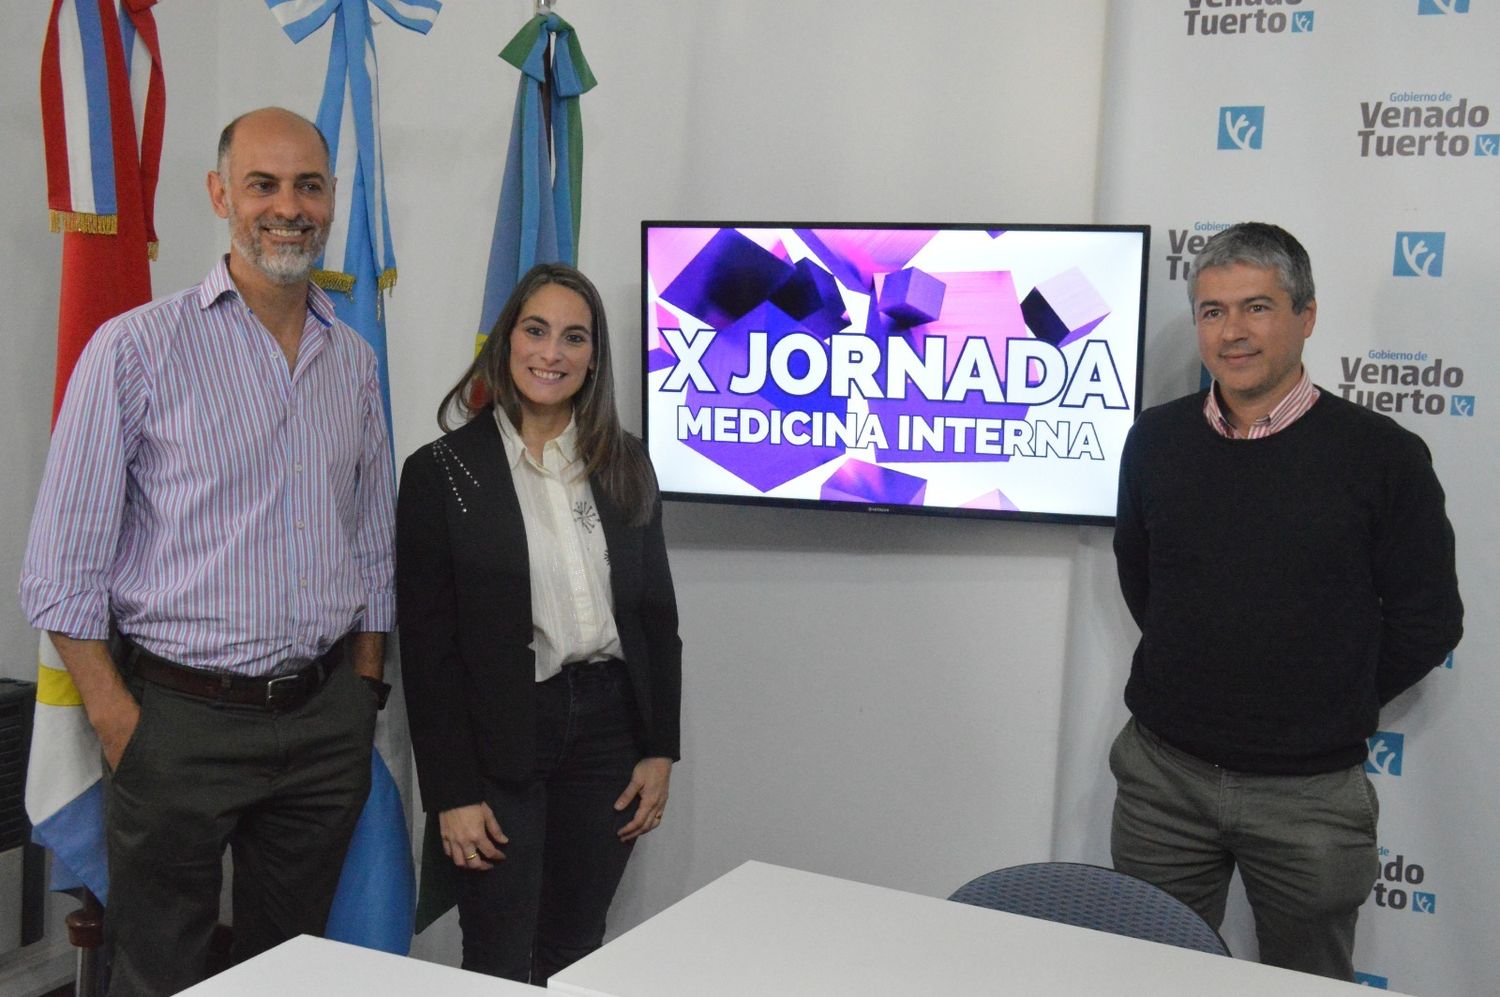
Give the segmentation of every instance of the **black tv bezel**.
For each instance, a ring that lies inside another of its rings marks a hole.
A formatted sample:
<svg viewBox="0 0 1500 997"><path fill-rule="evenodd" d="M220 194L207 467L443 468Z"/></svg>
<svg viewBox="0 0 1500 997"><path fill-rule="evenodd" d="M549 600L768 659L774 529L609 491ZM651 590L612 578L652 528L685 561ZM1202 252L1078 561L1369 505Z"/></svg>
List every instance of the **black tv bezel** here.
<svg viewBox="0 0 1500 997"><path fill-rule="evenodd" d="M640 248L641 263L639 355L642 443L650 453L650 399L647 331L650 327L649 273L647 269L648 235L652 228L708 228L918 230L1076 232L1130 233L1141 235L1141 259L1132 422L1141 415L1150 249L1150 225L1005 223L830 222L739 221L652 219L641 221ZM832 500L681 492L662 489L662 500L717 505L805 509L873 514L889 514L1015 522L1029 522L1077 525L1114 526L1116 515L998 510L882 504Z"/></svg>

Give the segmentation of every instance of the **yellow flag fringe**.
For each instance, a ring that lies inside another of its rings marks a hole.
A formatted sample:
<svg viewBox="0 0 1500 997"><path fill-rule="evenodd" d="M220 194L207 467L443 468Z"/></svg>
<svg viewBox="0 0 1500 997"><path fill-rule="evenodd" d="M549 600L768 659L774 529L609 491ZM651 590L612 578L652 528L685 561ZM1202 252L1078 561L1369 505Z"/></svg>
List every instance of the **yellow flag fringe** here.
<svg viewBox="0 0 1500 997"><path fill-rule="evenodd" d="M116 235L118 231L118 215L102 215L90 213L61 211L52 208L49 212L50 218L50 230L55 233L66 232L108 235Z"/></svg>
<svg viewBox="0 0 1500 997"><path fill-rule="evenodd" d="M330 292L340 292L351 295L355 284L355 276L337 271L319 269L312 272L311 278L317 285Z"/></svg>

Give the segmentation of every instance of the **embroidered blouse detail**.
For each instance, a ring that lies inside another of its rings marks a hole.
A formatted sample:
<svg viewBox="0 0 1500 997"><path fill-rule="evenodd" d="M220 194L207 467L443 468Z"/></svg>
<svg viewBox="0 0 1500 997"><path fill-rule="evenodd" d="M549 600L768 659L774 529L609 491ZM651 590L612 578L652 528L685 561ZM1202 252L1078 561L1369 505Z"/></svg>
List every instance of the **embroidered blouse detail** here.
<svg viewBox="0 0 1500 997"><path fill-rule="evenodd" d="M586 532L591 534L599 524L599 516L593 504L586 501L578 501L573 504L573 517L575 522Z"/></svg>

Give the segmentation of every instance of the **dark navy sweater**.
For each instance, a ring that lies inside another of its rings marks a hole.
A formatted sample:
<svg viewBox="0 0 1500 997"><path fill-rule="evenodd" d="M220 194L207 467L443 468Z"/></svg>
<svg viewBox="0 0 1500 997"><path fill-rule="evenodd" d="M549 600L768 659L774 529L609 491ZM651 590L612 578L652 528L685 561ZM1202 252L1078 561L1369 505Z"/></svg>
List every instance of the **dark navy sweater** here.
<svg viewBox="0 0 1500 997"><path fill-rule="evenodd" d="M1202 414L1203 392L1146 411L1133 428L1124 447L1115 544L1122 593L1142 632L1125 692L1126 704L1140 722L1176 747L1226 768L1252 773L1309 775L1360 763L1382 706L1441 662L1462 634L1462 607L1456 583L1453 532L1444 512L1444 497L1423 440L1390 420L1323 391L1311 410L1283 431L1259 440L1226 440L1213 431Z"/></svg>

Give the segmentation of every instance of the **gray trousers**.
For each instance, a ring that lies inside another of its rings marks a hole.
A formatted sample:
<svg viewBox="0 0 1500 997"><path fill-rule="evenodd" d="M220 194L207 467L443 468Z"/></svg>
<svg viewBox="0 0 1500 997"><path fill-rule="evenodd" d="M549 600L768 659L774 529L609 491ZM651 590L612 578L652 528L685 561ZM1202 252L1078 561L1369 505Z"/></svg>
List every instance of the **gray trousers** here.
<svg viewBox="0 0 1500 997"><path fill-rule="evenodd" d="M1118 784L1110 839L1115 869L1152 882L1192 907L1216 929L1222 924L1230 878L1237 865L1252 909L1262 963L1349 981L1353 980L1352 955L1357 914L1378 876L1376 833L1379 803L1361 765L1331 773L1308 776L1270 776L1231 772L1174 748L1131 718L1117 737L1110 752L1110 766Z"/></svg>
<svg viewBox="0 0 1500 997"><path fill-rule="evenodd" d="M234 860L232 961L239 962L301 933L322 935L351 835L368 794L376 699L346 664L307 703L286 712L216 704L134 679L128 684L141 705L141 720L115 771L106 777L106 817L110 883L104 923L113 958L109 992L113 995L166 995L185 989L205 977L210 938L218 919L224 850L230 847Z"/></svg>

